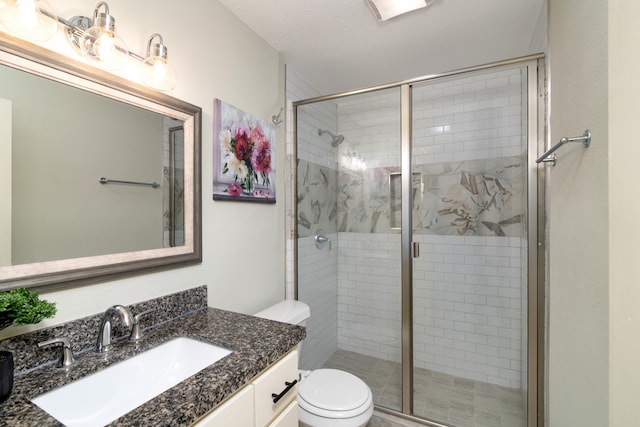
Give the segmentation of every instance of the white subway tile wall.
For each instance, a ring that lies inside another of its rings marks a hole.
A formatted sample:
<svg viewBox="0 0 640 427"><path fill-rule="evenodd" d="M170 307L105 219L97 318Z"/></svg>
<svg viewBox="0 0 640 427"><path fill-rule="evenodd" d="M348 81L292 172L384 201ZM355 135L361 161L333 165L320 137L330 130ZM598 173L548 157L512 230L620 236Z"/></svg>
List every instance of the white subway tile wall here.
<svg viewBox="0 0 640 427"><path fill-rule="evenodd" d="M414 239L420 243L420 258L414 259L414 364L419 367L471 379L514 388L520 387L521 340L521 258L520 238L472 236L448 236L416 235Z"/></svg>
<svg viewBox="0 0 640 427"><path fill-rule="evenodd" d="M419 232L414 237L421 245L421 257L414 260L414 364L419 367L518 389L526 375L526 353L523 349L526 320L526 265L526 240L517 237L451 236L430 235ZM323 258L331 255L317 251L309 238L299 239L298 274L300 297L312 305L312 319L318 314L323 317L323 326L331 325L334 314L323 305L333 303L333 288L325 281L337 270L337 345L342 349L394 361L400 361L400 237L396 230L388 233L341 233L333 238L332 253L337 255L333 264ZM462 78L451 78L415 87L413 95L414 141L414 164L427 164L523 155L526 147L522 103L524 99L521 72L513 69ZM356 153L368 168L400 166L399 90L392 89L343 98L335 102L306 106L298 121L298 157L325 166L333 164L347 152ZM317 128L327 128L345 135L338 155L325 140L318 145ZM309 94L302 77L294 73L287 73L287 87L296 88L287 94L296 100L296 90ZM307 365L314 369L326 354L315 348L316 361ZM326 327L318 332L317 344L328 341ZM316 334L310 324L309 336Z"/></svg>
<svg viewBox="0 0 640 427"><path fill-rule="evenodd" d="M339 274L338 299L338 348L390 361L400 362L401 342L401 281L400 234L364 233L339 233L339 258L338 262Z"/></svg>
<svg viewBox="0 0 640 427"><path fill-rule="evenodd" d="M338 281L337 249L333 244L330 251L328 246L321 250L317 249L313 237L307 237L298 240L298 256L300 261L298 265L298 275L300 279L299 299L310 305L311 316L307 323L307 336L301 348L300 368L305 369L315 369L322 366L338 348L337 330L338 288ZM326 236L336 242L337 237L334 233Z"/></svg>

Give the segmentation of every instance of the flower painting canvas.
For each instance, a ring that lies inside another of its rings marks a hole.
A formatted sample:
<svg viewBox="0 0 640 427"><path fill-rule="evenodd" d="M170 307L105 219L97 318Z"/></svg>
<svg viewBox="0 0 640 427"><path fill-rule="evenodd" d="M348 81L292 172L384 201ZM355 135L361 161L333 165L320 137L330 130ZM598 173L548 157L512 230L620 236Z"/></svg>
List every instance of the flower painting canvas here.
<svg viewBox="0 0 640 427"><path fill-rule="evenodd" d="M258 119L252 115L228 104L216 98L214 105L214 167L213 200L228 200L251 201L269 203L275 203L275 125Z"/></svg>

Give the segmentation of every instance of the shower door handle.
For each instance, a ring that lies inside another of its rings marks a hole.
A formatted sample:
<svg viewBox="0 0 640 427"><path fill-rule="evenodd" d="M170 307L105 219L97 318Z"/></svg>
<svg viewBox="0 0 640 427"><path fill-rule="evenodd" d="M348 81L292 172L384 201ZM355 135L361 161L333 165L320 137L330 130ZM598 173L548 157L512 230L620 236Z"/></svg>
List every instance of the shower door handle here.
<svg viewBox="0 0 640 427"><path fill-rule="evenodd" d="M413 258L419 258L420 256L420 246L419 242L413 242Z"/></svg>

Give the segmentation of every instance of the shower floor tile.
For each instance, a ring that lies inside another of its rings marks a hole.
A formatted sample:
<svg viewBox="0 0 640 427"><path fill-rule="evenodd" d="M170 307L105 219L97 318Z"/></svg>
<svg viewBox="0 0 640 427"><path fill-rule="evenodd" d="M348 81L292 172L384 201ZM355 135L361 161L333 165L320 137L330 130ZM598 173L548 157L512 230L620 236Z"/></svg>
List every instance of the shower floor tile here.
<svg viewBox="0 0 640 427"><path fill-rule="evenodd" d="M526 427L526 417L523 398L518 390L461 378L438 372L420 369L416 369L414 375L414 412L416 416L458 427ZM401 368L399 363L386 361L348 351L337 350L323 367L339 369L352 373L367 383L371 389L375 405L396 410L401 407Z"/></svg>

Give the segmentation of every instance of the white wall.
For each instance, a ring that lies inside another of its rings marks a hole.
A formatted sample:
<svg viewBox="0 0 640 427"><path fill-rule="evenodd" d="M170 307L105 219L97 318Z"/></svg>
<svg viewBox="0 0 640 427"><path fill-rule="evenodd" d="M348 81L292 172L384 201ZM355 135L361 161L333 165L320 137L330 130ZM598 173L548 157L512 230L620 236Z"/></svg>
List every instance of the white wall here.
<svg viewBox="0 0 640 427"><path fill-rule="evenodd" d="M609 310L615 311L615 307L609 307L609 235L608 179L607 66L607 2L596 0L551 0L549 38L550 94L550 143L555 143L560 137L581 135L587 127L594 133L591 146L587 151L577 143L559 149L557 166L548 166L549 250L548 387L548 418L550 427L579 426L608 426ZM626 238L631 230L625 227Z"/></svg>
<svg viewBox="0 0 640 427"><path fill-rule="evenodd" d="M41 322L41 327L100 312L115 303L128 304L205 284L209 286L209 305L247 313L255 312L284 298L284 202L281 197L275 205L249 204L230 202L212 202L212 178L213 100L218 97L267 121L283 104L283 74L278 53L216 1L202 0L178 3L168 0L158 0L150 7L148 3L123 0L110 0L110 13L116 18L118 29L132 51L142 54L146 46L147 37L155 32L161 33L169 51L169 57L176 69L178 83L172 95L203 108L202 125L202 177L203 261L200 265L53 292L43 292L44 297L58 304L57 317ZM56 0L55 5L59 16L90 15L95 5L95 0ZM276 164L284 165L284 142L280 125L276 147ZM277 194L284 194L283 167L277 170ZM8 328L0 334L0 338L28 330L34 327ZM68 49L63 38L49 44L62 50Z"/></svg>
<svg viewBox="0 0 640 427"><path fill-rule="evenodd" d="M637 80L640 73L640 56L637 45L640 35L640 28L637 21L640 14L640 3L636 0L610 0L609 5L609 139L609 241L610 248L609 255L610 268L609 281L610 322L609 327L610 350L609 369L610 406L609 423L611 427L640 425L640 412L638 408L638 385L640 381L640 323L638 318L640 313L640 251L637 243L640 239L640 229L628 225L628 212L637 212L640 206L635 183L639 180L638 163L640 156L640 145L635 137L638 131L638 117L640 113L640 85Z"/></svg>

